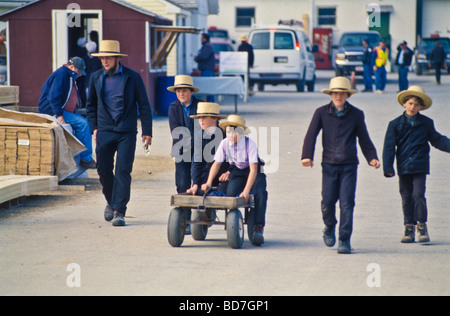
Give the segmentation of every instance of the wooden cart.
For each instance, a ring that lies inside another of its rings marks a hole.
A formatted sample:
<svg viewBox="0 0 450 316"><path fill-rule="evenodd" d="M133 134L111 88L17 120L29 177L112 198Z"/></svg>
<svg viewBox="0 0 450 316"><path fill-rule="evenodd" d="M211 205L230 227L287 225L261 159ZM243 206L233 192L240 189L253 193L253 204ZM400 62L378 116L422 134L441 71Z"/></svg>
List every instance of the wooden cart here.
<svg viewBox="0 0 450 316"><path fill-rule="evenodd" d="M208 228L214 225L224 225L227 235L228 245L235 250L241 248L244 242L244 223L247 227L249 240L252 240L254 228L254 200L251 194L249 203L245 203L244 198L238 197L227 197L207 196L208 192L203 196L194 196L190 194L182 194L172 195L171 200L171 206L174 206L170 214L168 224L168 239L171 246L178 247L183 243L185 234L186 227L190 224L192 237L196 240L205 240L208 232ZM225 210L225 220L221 222L216 215L216 211ZM192 210L191 220L187 220L185 212L188 208ZM239 209L245 209L244 217Z"/></svg>

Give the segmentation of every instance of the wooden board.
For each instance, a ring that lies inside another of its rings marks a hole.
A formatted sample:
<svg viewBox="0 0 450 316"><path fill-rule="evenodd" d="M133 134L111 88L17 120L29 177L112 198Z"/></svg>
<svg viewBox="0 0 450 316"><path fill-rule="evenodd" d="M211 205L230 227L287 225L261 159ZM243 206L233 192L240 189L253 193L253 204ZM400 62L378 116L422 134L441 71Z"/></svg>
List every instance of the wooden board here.
<svg viewBox="0 0 450 316"><path fill-rule="evenodd" d="M8 104L17 105L19 102L19 87L17 86L0 86L0 105L10 105Z"/></svg>
<svg viewBox="0 0 450 316"><path fill-rule="evenodd" d="M222 197L208 196L205 200L205 207L212 209L228 209L230 210L247 207L253 207L250 205L245 203L244 198L238 197ZM192 208L197 208L203 205L203 196L194 196L190 194L178 194L171 196L171 206L185 207Z"/></svg>
<svg viewBox="0 0 450 316"><path fill-rule="evenodd" d="M58 187L58 180L57 176L19 176L14 175L10 176L0 176L0 204L18 198L25 196L31 195L37 193L56 190Z"/></svg>

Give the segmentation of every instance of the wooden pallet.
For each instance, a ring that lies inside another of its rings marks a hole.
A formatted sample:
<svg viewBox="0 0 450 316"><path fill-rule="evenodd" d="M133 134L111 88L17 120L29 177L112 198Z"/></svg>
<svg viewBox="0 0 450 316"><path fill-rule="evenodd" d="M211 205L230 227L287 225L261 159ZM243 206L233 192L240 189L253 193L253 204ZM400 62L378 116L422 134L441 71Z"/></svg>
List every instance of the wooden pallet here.
<svg viewBox="0 0 450 316"><path fill-rule="evenodd" d="M0 176L0 204L7 202L11 200L30 195L42 192L57 190L58 186L58 180L57 176L22 176L13 175L9 176Z"/></svg>

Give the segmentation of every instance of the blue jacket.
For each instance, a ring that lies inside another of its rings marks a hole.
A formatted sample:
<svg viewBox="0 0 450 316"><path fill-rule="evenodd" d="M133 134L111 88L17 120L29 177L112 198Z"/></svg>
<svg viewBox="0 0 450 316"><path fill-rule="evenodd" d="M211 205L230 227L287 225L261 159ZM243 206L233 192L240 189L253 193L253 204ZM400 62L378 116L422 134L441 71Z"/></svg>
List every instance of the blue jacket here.
<svg viewBox="0 0 450 316"><path fill-rule="evenodd" d="M202 43L202 47L199 51L198 54L195 59L198 63L198 69L201 71L205 70L209 70L214 72L215 68L215 53L212 44L208 41Z"/></svg>
<svg viewBox="0 0 450 316"><path fill-rule="evenodd" d="M188 128L190 133L191 139L191 148L185 148L186 150L194 148L194 133L195 129L194 126L195 120L189 117L189 118L186 117L184 109L183 110L184 105L178 100L177 100L170 104L168 112L169 125L171 133L178 127L184 127ZM192 103L190 106L190 111L189 116L197 114L197 106L200 101L196 97L192 96ZM183 139L181 138L179 139L173 139L172 149L174 150L176 149L175 145ZM172 157L184 154L181 152L171 152Z"/></svg>
<svg viewBox="0 0 450 316"><path fill-rule="evenodd" d="M429 143L438 149L450 153L450 139L438 133L435 129L433 120L419 113L418 113L413 126L404 114L389 123L385 137L383 153L383 166L385 177L389 174L395 174L393 163L396 156L397 162L397 170L399 175L426 173L430 174L430 161L429 156L430 148Z"/></svg>
<svg viewBox="0 0 450 316"><path fill-rule="evenodd" d="M124 66L123 67L123 74L124 78L123 91L123 100L124 104L122 113L117 121L115 122L105 106L103 99L103 69L97 71L92 73L86 107L87 109L86 116L88 120L91 131L97 130L102 131L110 131L122 133L133 132L137 132L137 121L139 116L142 127L142 136L152 136L152 116L150 104L147 95L145 86L141 77L138 73Z"/></svg>
<svg viewBox="0 0 450 316"><path fill-rule="evenodd" d="M359 164L357 155L356 138L358 138L361 149L368 163L374 159L378 159L376 150L369 136L365 122L364 113L347 102L346 108L341 116L337 115L331 102L330 103L317 109L310 124L310 126L305 137L303 148L302 159L310 159L314 160L314 155L316 139L322 129L322 139L323 151L322 162L329 164Z"/></svg>
<svg viewBox="0 0 450 316"><path fill-rule="evenodd" d="M50 76L43 85L38 107L40 113L48 114L49 115L62 116L64 108L69 100L72 92L73 84L79 75L65 66L62 66L53 73Z"/></svg>

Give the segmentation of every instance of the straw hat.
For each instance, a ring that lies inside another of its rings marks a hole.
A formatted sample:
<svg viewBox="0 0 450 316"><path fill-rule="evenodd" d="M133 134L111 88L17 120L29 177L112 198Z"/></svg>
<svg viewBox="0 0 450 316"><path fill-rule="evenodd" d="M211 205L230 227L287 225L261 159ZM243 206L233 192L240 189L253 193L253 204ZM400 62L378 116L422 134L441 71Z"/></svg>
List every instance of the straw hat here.
<svg viewBox="0 0 450 316"><path fill-rule="evenodd" d="M246 35L247 34L242 34L240 37L240 41L243 42L249 41L248 40L248 39Z"/></svg>
<svg viewBox="0 0 450 316"><path fill-rule="evenodd" d="M237 127L241 127L245 132L248 129L246 125L246 121L241 117L237 115L232 115L234 114L230 115L229 115L226 120L219 123L219 127L223 130L225 130L227 126Z"/></svg>
<svg viewBox="0 0 450 316"><path fill-rule="evenodd" d="M322 89L321 91L324 93L329 95L333 92L346 92L350 94L351 95L358 92L358 90L352 89L351 88L351 84L349 79L345 77L342 77L338 76L340 77L335 77L330 80L330 84L329 89Z"/></svg>
<svg viewBox="0 0 450 316"><path fill-rule="evenodd" d="M120 51L120 44L118 41L112 40L104 40L100 42L99 47L99 53L94 53L90 54L93 56L100 57L121 57L128 56L125 54L121 54Z"/></svg>
<svg viewBox="0 0 450 316"><path fill-rule="evenodd" d="M432 100L429 96L425 94L424 90L419 86L411 86L406 90L404 90L397 94L397 100L402 107L405 102L405 98L409 96L413 96L418 97L422 99L424 103L424 107L420 110L425 110L432 106Z"/></svg>
<svg viewBox="0 0 450 316"><path fill-rule="evenodd" d="M197 106L197 114L195 115L191 115L190 118L197 119L201 117L215 117L219 119L223 119L227 116L221 115L220 116L219 104L215 103L207 102L199 102Z"/></svg>
<svg viewBox="0 0 450 316"><path fill-rule="evenodd" d="M176 92L175 89L178 88L189 88L193 90L195 92L199 92L200 90L199 88L194 86L193 83L193 79L191 76L185 75L177 75L176 77L175 75L174 86L168 87L167 90L172 92Z"/></svg>

